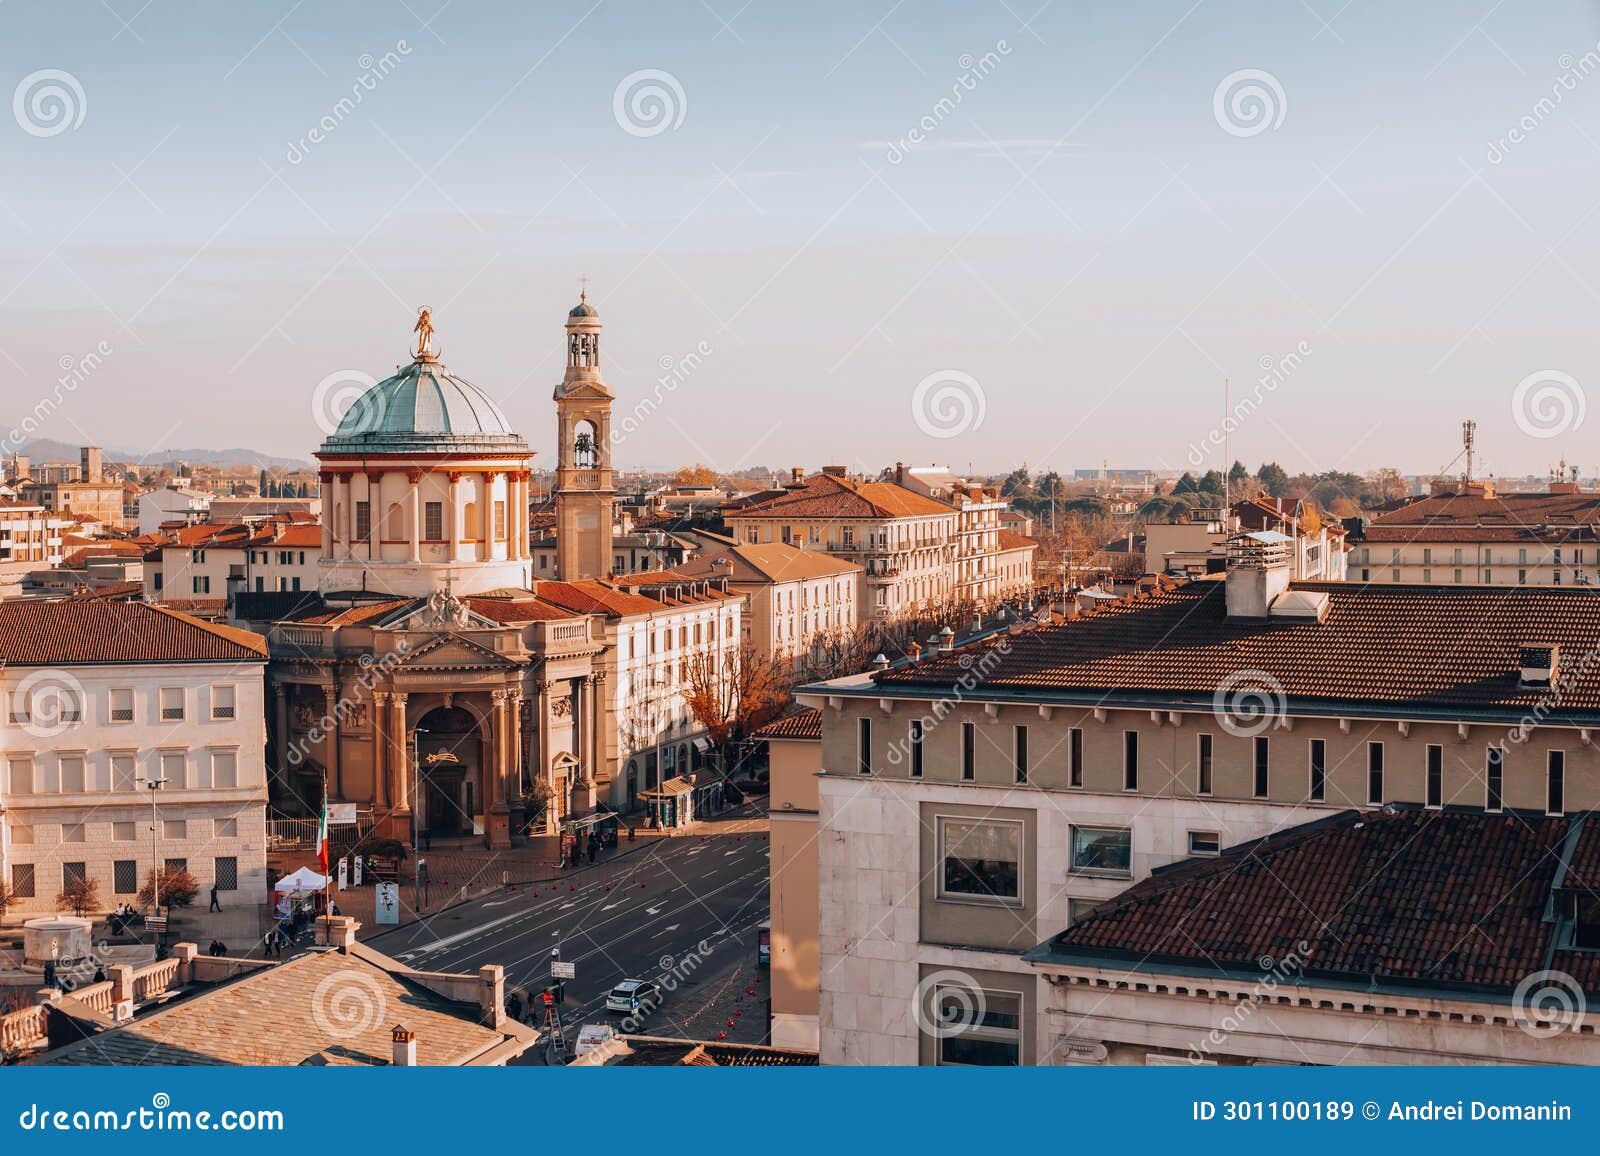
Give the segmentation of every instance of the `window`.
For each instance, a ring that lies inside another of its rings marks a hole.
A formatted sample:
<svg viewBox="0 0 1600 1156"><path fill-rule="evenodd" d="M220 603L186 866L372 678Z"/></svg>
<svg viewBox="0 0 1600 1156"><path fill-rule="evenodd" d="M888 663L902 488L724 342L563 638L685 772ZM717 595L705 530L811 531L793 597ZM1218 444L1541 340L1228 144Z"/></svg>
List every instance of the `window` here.
<svg viewBox="0 0 1600 1156"><path fill-rule="evenodd" d="M1015 781L1020 784L1025 784L1028 780L1028 727L1024 725L1015 725L1014 730L1014 765Z"/></svg>
<svg viewBox="0 0 1600 1156"><path fill-rule="evenodd" d="M506 536L506 504L502 501L495 501L493 506L494 538L503 540Z"/></svg>
<svg viewBox="0 0 1600 1156"><path fill-rule="evenodd" d="M1104 900L1088 898L1068 898L1068 912L1069 926L1074 926L1091 914L1105 902Z"/></svg>
<svg viewBox="0 0 1600 1156"><path fill-rule="evenodd" d="M160 692L160 712L162 721L182 721L185 716L184 706L185 694L183 688L163 688Z"/></svg>
<svg viewBox="0 0 1600 1156"><path fill-rule="evenodd" d="M186 820L162 820L162 838L172 840L179 840L187 838Z"/></svg>
<svg viewBox="0 0 1600 1156"><path fill-rule="evenodd" d="M13 795L31 795L34 789L34 771L32 759L27 758L13 758L9 761L8 792Z"/></svg>
<svg viewBox="0 0 1600 1156"><path fill-rule="evenodd" d="M135 895L139 889L137 860L115 860L114 864L113 879L114 893L118 895Z"/></svg>
<svg viewBox="0 0 1600 1156"><path fill-rule="evenodd" d="M11 829L11 842L13 846L28 845L34 845L34 829L30 826L18 826Z"/></svg>
<svg viewBox="0 0 1600 1156"><path fill-rule="evenodd" d="M1384 746L1382 742L1368 742L1368 778L1367 799L1368 805L1382 805L1384 798Z"/></svg>
<svg viewBox="0 0 1600 1156"><path fill-rule="evenodd" d="M969 722L961 723L961 780L966 781L972 781L975 776L975 725Z"/></svg>
<svg viewBox="0 0 1600 1156"><path fill-rule="evenodd" d="M1068 786L1073 787L1083 787L1083 732L1081 728L1070 728L1068 734Z"/></svg>
<svg viewBox="0 0 1600 1156"><path fill-rule="evenodd" d="M938 828L941 868L938 893L941 898L1019 904L1022 900L1020 868L1023 832L1023 824L1017 821L979 820L939 817Z"/></svg>
<svg viewBox="0 0 1600 1156"><path fill-rule="evenodd" d="M229 838L236 838L238 834L238 820L234 818L214 820L214 837L218 839Z"/></svg>
<svg viewBox="0 0 1600 1156"><path fill-rule="evenodd" d="M217 788L233 788L238 786L237 761L237 753L232 751L216 751L211 754L212 787Z"/></svg>
<svg viewBox="0 0 1600 1156"><path fill-rule="evenodd" d="M1431 744L1426 747L1426 806L1435 808L1442 807L1442 746Z"/></svg>
<svg viewBox="0 0 1600 1156"><path fill-rule="evenodd" d="M213 720L227 720L235 718L235 688L231 685L217 685L212 687L211 696L211 716Z"/></svg>
<svg viewBox="0 0 1600 1156"><path fill-rule="evenodd" d="M1486 796L1485 809L1496 813L1502 809L1503 799L1503 767L1504 749L1499 747L1489 747L1486 756Z"/></svg>
<svg viewBox="0 0 1600 1156"><path fill-rule="evenodd" d="M109 718L112 723L130 723L134 721L134 700L132 688L117 688L110 691L110 705Z"/></svg>
<svg viewBox="0 0 1600 1156"><path fill-rule="evenodd" d="M160 778L164 780L165 789L182 789L187 787L187 758L182 752L163 752L160 756Z"/></svg>
<svg viewBox="0 0 1600 1156"><path fill-rule="evenodd" d="M1552 750L1547 753L1547 790L1546 813L1550 815L1560 815L1564 813L1564 768L1565 760L1564 751Z"/></svg>
<svg viewBox="0 0 1600 1156"><path fill-rule="evenodd" d="M134 842L137 837L137 823L130 821L119 821L112 824L113 840L117 842Z"/></svg>
<svg viewBox="0 0 1600 1156"><path fill-rule="evenodd" d="M63 862L63 886L65 887L84 882L87 878L86 862L80 861Z"/></svg>
<svg viewBox="0 0 1600 1156"><path fill-rule="evenodd" d="M1188 831L1188 851L1191 856L1213 856L1220 853L1220 836L1217 832Z"/></svg>
<svg viewBox="0 0 1600 1156"><path fill-rule="evenodd" d="M1458 568L1453 570L1453 581L1457 584L1462 582L1463 571Z"/></svg>
<svg viewBox="0 0 1600 1156"><path fill-rule="evenodd" d="M1075 873L1109 875L1127 877L1131 875L1131 828L1080 827L1074 826L1071 830L1071 871Z"/></svg>
<svg viewBox="0 0 1600 1156"><path fill-rule="evenodd" d="M35 870L33 864L12 864L12 872L11 893L14 898L35 898Z"/></svg>
<svg viewBox="0 0 1600 1156"><path fill-rule="evenodd" d="M1326 796L1326 752L1325 739L1311 739L1309 750L1309 762L1310 776L1308 797L1312 801L1323 801Z"/></svg>
<svg viewBox="0 0 1600 1156"><path fill-rule="evenodd" d="M443 532L442 502L425 502L424 507L424 537L431 541L442 541L444 537Z"/></svg>
<svg viewBox="0 0 1600 1156"><path fill-rule="evenodd" d="M872 771L871 746L871 720L865 716L858 720L858 773L864 775L870 775Z"/></svg>
<svg viewBox="0 0 1600 1156"><path fill-rule="evenodd" d="M915 778L922 778L924 769L923 752L924 722L918 719L911 721L909 725L910 765L910 777Z"/></svg>
<svg viewBox="0 0 1600 1156"><path fill-rule="evenodd" d="M236 891L238 887L238 862L236 857L216 857L214 861L214 880L218 891Z"/></svg>
<svg viewBox="0 0 1600 1156"><path fill-rule="evenodd" d="M1212 795L1213 788L1213 736L1208 733L1202 733L1197 736L1198 749L1197 754L1197 794L1204 796Z"/></svg>
<svg viewBox="0 0 1600 1156"><path fill-rule="evenodd" d="M355 525L354 536L357 541L364 541L371 538L371 506L369 501L356 501L355 506Z"/></svg>
<svg viewBox="0 0 1600 1156"><path fill-rule="evenodd" d="M964 984L937 985L933 995L940 1028L936 1033L939 1065L988 1066L1017 1066L1020 1062L1022 996L1014 992L977 991Z"/></svg>
<svg viewBox="0 0 1600 1156"><path fill-rule="evenodd" d="M192 577L192 593L198 595L210 593L210 577L206 575L196 575Z"/></svg>
<svg viewBox="0 0 1600 1156"><path fill-rule="evenodd" d="M1124 759L1123 790L1128 791L1134 791L1138 789L1138 731L1125 731L1123 735Z"/></svg>
<svg viewBox="0 0 1600 1156"><path fill-rule="evenodd" d="M111 776L110 789L117 792L128 792L136 789L136 758L130 754L113 754L110 759Z"/></svg>
<svg viewBox="0 0 1600 1156"><path fill-rule="evenodd" d="M163 877L187 870L187 858L168 858L164 860L163 873Z"/></svg>
<svg viewBox="0 0 1600 1156"><path fill-rule="evenodd" d="M1263 736L1259 736L1254 739L1254 774L1253 793L1256 798L1266 798L1269 794L1269 739Z"/></svg>
<svg viewBox="0 0 1600 1156"><path fill-rule="evenodd" d="M85 789L85 770L84 759L79 756L60 756L60 789L62 793L83 793Z"/></svg>
<svg viewBox="0 0 1600 1156"><path fill-rule="evenodd" d="M82 822L63 824L62 829L62 842L71 844L86 843L86 833L85 826Z"/></svg>

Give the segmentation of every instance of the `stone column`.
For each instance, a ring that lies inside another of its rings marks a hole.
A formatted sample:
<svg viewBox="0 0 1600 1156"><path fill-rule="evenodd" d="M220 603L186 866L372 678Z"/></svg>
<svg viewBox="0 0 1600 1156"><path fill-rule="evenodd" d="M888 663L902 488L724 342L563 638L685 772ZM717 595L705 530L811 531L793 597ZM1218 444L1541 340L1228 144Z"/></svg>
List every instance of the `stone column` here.
<svg viewBox="0 0 1600 1156"><path fill-rule="evenodd" d="M490 745L492 772L489 776L490 793L483 801L497 808L504 806L506 797L505 787L507 755L507 738L509 731L507 720L508 691L501 689L492 691L492 701ZM485 813L490 809L486 805Z"/></svg>
<svg viewBox="0 0 1600 1156"><path fill-rule="evenodd" d="M335 475L334 493L335 499L335 509L328 515L339 519L336 528L336 536L343 543L347 557L353 552L353 539L354 515L352 499L351 474L347 472L342 472Z"/></svg>
<svg viewBox="0 0 1600 1156"><path fill-rule="evenodd" d="M479 540L476 546L476 560L481 561L489 560L492 556L493 510L493 474L484 473L478 475Z"/></svg>
<svg viewBox="0 0 1600 1156"><path fill-rule="evenodd" d="M320 473L319 478L319 497L322 507L320 520L321 530L321 557L327 559L333 557L334 526L335 507L333 477L332 473Z"/></svg>
<svg viewBox="0 0 1600 1156"><path fill-rule="evenodd" d="M449 505L447 533L450 544L447 561L453 563L459 560L459 552L464 532L464 528L460 505L460 485L462 474L458 471L450 471L448 475L449 485Z"/></svg>
<svg viewBox="0 0 1600 1156"><path fill-rule="evenodd" d="M422 471L413 470L407 473L409 485L409 539L410 561L420 562L421 516L420 483L422 476Z"/></svg>
<svg viewBox="0 0 1600 1156"><path fill-rule="evenodd" d="M585 772L590 782L596 785L611 778L606 739L607 695L607 676L603 670L594 672L589 679L591 689L589 697L590 707L589 718L584 729L589 738L590 760L585 768Z"/></svg>
<svg viewBox="0 0 1600 1156"><path fill-rule="evenodd" d="M389 807L391 797L388 778L390 771L389 729L388 704L390 696L387 691L373 690L372 695L372 739L371 743L373 770L373 800L375 809L386 812Z"/></svg>
<svg viewBox="0 0 1600 1156"><path fill-rule="evenodd" d="M411 752L408 740L406 710L408 694L396 692L389 695L391 707L391 721L388 733L390 748L390 766L393 777L393 797L395 801L395 815L410 816L412 808L410 794L412 785Z"/></svg>
<svg viewBox="0 0 1600 1156"><path fill-rule="evenodd" d="M372 472L363 471L363 495L368 507L368 531L366 541L366 554L369 561L381 555L381 545L384 516L382 497L382 473L378 475L377 493L375 498Z"/></svg>
<svg viewBox="0 0 1600 1156"><path fill-rule="evenodd" d="M344 797L340 754L340 730L337 712L339 697L339 686L336 678L324 687L325 707L324 717L327 766L330 794L341 801Z"/></svg>
<svg viewBox="0 0 1600 1156"><path fill-rule="evenodd" d="M272 777L281 792L286 768L289 745L287 702L287 686L281 683L274 682L274 755Z"/></svg>

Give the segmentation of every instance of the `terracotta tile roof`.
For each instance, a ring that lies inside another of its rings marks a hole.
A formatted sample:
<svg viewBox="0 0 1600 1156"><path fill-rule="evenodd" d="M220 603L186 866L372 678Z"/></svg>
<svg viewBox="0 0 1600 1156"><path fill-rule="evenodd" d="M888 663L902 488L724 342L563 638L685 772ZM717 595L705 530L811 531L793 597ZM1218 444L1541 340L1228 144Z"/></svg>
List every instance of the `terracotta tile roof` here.
<svg viewBox="0 0 1600 1156"><path fill-rule="evenodd" d="M860 572L862 568L859 564L840 559L822 551L804 549L778 542L737 544L708 555L701 555L677 568L681 574L701 578L717 578L725 576L735 583L782 582L815 579ZM725 559L732 563L731 569L720 564Z"/></svg>
<svg viewBox="0 0 1600 1156"><path fill-rule="evenodd" d="M1262 959L1306 958L1305 977L1359 986L1417 986L1459 992L1509 994L1524 977L1543 968L1557 928L1544 919L1568 830L1566 818L1402 809L1360 813L1349 811L1225 851L1217 858L1185 860L1135 885L1025 956L1060 962L1098 958L1125 961L1139 971L1176 966L1203 972L1262 976Z"/></svg>
<svg viewBox="0 0 1600 1156"><path fill-rule="evenodd" d="M142 597L143 585L140 581L109 584L102 586L75 590L69 597L79 600L137 600Z"/></svg>
<svg viewBox="0 0 1600 1156"><path fill-rule="evenodd" d="M759 739L787 739L821 741L821 715L819 709L807 708L770 723L757 730L752 737Z"/></svg>
<svg viewBox="0 0 1600 1156"><path fill-rule="evenodd" d="M1499 542L1536 541L1540 542L1595 541L1600 525L1600 493L1579 491L1571 493L1516 493L1487 496L1479 492L1437 494L1400 504L1369 521L1362 531L1366 539L1373 542L1444 541Z"/></svg>
<svg viewBox="0 0 1600 1156"><path fill-rule="evenodd" d="M1096 700L1115 706L1119 697L1210 703L1218 687L1241 671L1263 672L1279 683L1290 707L1400 706L1435 716L1466 717L1466 712L1518 717L1539 705L1551 721L1574 720L1593 726L1600 707L1600 662L1583 660L1600 646L1600 600L1595 591L1578 588L1409 585L1296 582L1289 589L1325 594L1326 618L1229 619L1222 579L1204 579L1127 598L1055 626L1046 626L982 644L998 654L935 655L873 676L885 688L952 687L975 665L985 673L979 689L1066 701ZM1520 685L1520 650L1527 643L1558 643L1562 652L1557 701L1551 704L1549 689Z"/></svg>
<svg viewBox="0 0 1600 1156"><path fill-rule="evenodd" d="M809 519L878 519L953 514L953 507L892 482L861 482L834 474L820 473L805 478L803 486L733 508L725 507L731 517L768 517Z"/></svg>
<svg viewBox="0 0 1600 1156"><path fill-rule="evenodd" d="M392 1061L392 1027L400 1023L415 1033L419 1066L456 1066L470 1063L513 1039L512 1031L479 1024L479 1006L448 1001L406 977L407 968L359 945L350 952L310 953L217 986L40 1058L39 1065L225 1066L388 1066ZM357 1025L330 1021L330 1001L342 991L363 1009ZM379 1014L367 1014L375 1003Z"/></svg>
<svg viewBox="0 0 1600 1156"><path fill-rule="evenodd" d="M1026 549L1037 549L1038 543L1035 539L1002 527L997 532L997 546L1002 551Z"/></svg>
<svg viewBox="0 0 1600 1156"><path fill-rule="evenodd" d="M38 666L152 662L246 662L267 658L265 638L252 632L200 620L167 608L140 602L70 599L55 602L11 600L0 602L0 661L12 666Z"/></svg>
<svg viewBox="0 0 1600 1156"><path fill-rule="evenodd" d="M493 597L476 596L465 599L472 611L495 622L507 624L531 621L542 621L571 619L580 617L577 613L541 599L526 594L519 598Z"/></svg>
<svg viewBox="0 0 1600 1156"><path fill-rule="evenodd" d="M562 608L582 614L603 614L611 618L658 611L664 606L661 602L628 591L617 589L599 580L585 579L571 582L539 581L534 584L534 593L540 598Z"/></svg>

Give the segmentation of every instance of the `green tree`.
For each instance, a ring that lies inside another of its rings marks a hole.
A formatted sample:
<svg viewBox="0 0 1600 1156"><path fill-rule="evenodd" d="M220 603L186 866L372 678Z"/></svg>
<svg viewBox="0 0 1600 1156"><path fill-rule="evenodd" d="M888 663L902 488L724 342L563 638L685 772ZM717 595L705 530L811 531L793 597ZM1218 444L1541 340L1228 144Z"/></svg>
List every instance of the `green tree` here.
<svg viewBox="0 0 1600 1156"><path fill-rule="evenodd" d="M1289 493L1289 477L1284 469L1276 462L1269 462L1263 464L1258 471L1257 477L1261 485L1269 495L1276 497L1285 496Z"/></svg>

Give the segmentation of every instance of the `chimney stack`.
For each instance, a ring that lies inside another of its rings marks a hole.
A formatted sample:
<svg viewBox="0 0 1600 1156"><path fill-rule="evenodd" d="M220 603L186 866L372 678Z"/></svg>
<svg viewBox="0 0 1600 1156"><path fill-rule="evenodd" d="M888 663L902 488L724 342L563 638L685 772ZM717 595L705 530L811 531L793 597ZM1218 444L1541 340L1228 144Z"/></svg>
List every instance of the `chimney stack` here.
<svg viewBox="0 0 1600 1156"><path fill-rule="evenodd" d="M1229 618L1265 619L1269 617L1272 603L1288 589L1292 572L1292 539L1278 531L1261 531L1234 535L1229 541L1226 577L1226 610Z"/></svg>
<svg viewBox="0 0 1600 1156"><path fill-rule="evenodd" d="M392 1032L392 1066L417 1067L416 1034L401 1025L396 1025Z"/></svg>

